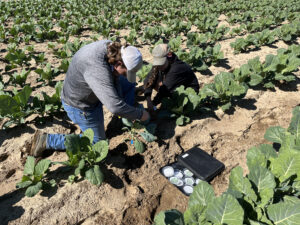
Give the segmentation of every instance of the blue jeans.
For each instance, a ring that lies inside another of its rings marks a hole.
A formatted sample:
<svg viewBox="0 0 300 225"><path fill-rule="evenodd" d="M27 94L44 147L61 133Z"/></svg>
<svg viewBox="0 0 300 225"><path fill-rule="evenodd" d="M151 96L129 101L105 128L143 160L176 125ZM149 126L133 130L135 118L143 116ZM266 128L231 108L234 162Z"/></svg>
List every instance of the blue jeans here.
<svg viewBox="0 0 300 225"><path fill-rule="evenodd" d="M98 106L90 109L82 110L71 106L62 101L64 108L68 116L73 122L79 126L82 132L89 128L91 128L94 132L94 143L98 142L98 141L106 139L104 127L104 119L103 114L102 103L100 102ZM119 81L120 79L121 91L121 95L124 96L124 101L128 104L133 106L135 99L135 84L130 82L124 77L120 75ZM56 149L64 150L65 148L64 141L65 143L65 134L47 134L46 149L53 149L58 150Z"/></svg>

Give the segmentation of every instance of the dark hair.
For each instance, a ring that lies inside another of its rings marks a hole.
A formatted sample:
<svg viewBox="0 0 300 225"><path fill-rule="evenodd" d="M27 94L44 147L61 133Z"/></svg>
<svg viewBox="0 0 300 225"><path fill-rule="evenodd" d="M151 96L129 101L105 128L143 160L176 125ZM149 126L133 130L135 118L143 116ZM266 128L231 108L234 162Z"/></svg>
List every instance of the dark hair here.
<svg viewBox="0 0 300 225"><path fill-rule="evenodd" d="M157 81L158 77L159 69L158 71L158 66L153 66L151 70L151 73L147 82L145 85L145 89L149 88L149 87L153 88Z"/></svg>
<svg viewBox="0 0 300 225"><path fill-rule="evenodd" d="M108 43L107 48L107 53L108 63L112 65L114 65L119 61L121 61L124 65L124 63L121 56L121 49L122 45L118 42L111 42L113 43ZM125 45L124 47L126 47Z"/></svg>

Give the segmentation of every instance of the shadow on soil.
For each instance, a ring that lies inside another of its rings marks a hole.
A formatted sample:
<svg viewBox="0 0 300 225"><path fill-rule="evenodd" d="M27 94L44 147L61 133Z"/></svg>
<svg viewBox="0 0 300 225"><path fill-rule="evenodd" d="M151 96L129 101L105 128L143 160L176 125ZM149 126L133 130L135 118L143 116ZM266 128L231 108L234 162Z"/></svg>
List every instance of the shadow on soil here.
<svg viewBox="0 0 300 225"><path fill-rule="evenodd" d="M145 162L144 158L141 154L137 153L133 155L130 156L126 154L126 152L128 149L128 147L126 143L122 143L117 146L117 147L110 151L104 163L107 165L111 165L113 167L124 169L130 169L132 170L140 168L144 163Z"/></svg>
<svg viewBox="0 0 300 225"><path fill-rule="evenodd" d="M113 116L110 122L108 123L107 128L105 132L106 132L106 137L109 139L113 137L117 136L123 133L124 131L122 129L123 125L121 119L116 116Z"/></svg>
<svg viewBox="0 0 300 225"><path fill-rule="evenodd" d="M232 102L232 106L228 111L227 109L226 114L233 115L236 110L235 107L238 106L241 108L243 108L249 110L255 110L258 108L254 105L256 102L256 100L252 98L250 99L240 99L236 101L234 101Z"/></svg>
<svg viewBox="0 0 300 225"><path fill-rule="evenodd" d="M221 59L223 60L219 60L218 63L214 66L218 67L222 67L229 70L230 68L231 70L231 66L227 63L229 63L228 59Z"/></svg>
<svg viewBox="0 0 300 225"><path fill-rule="evenodd" d="M175 134L176 122L176 118L170 118L170 113L166 113L166 110L161 110L162 114L153 122L157 123L156 135L163 141L164 140L171 139ZM215 113L213 109L205 107L201 108L197 112L192 115L189 116L189 117L191 121L195 120L199 120L209 118L213 118L217 120L220 120L216 114Z"/></svg>
<svg viewBox="0 0 300 225"><path fill-rule="evenodd" d="M12 139L17 137L21 137L24 133L29 133L33 134L35 130L27 125L25 124L19 127L15 127L9 128L5 130L0 130L0 146L2 146L3 142L6 140Z"/></svg>
<svg viewBox="0 0 300 225"><path fill-rule="evenodd" d="M298 91L297 85L299 85L300 84L300 80L297 76L295 80L295 81L290 82L288 83L282 84L278 86L280 90L290 92L294 92Z"/></svg>
<svg viewBox="0 0 300 225"><path fill-rule="evenodd" d="M44 117L39 121L35 120L25 124L23 124L19 126L18 127L14 126L5 130L0 130L0 148L3 143L6 140L12 139L17 137L21 137L24 133L28 133L32 134L36 131L31 126L30 128L30 123L34 123L37 129L42 129L47 127L51 127L55 125L58 125L71 130L71 133L75 131L77 128L68 118L66 114L62 112L58 114L57 113L57 117L50 116L48 117Z"/></svg>
<svg viewBox="0 0 300 225"><path fill-rule="evenodd" d="M2 225L6 225L10 223L8 222L15 220L19 218L23 215L25 211L23 207L19 206L14 206L15 204L21 200L24 196L24 192L20 190L16 190L16 191L11 192L2 196L0 196L0 220Z"/></svg>
<svg viewBox="0 0 300 225"><path fill-rule="evenodd" d="M300 80L299 78L295 76L295 80L287 83L281 83L278 81L274 82L274 85L280 89L280 90L288 92L297 92L298 90L297 85L299 85L300 84ZM266 88L262 85L264 84L260 84L256 86L252 86L248 87L254 90L261 91L270 91L274 92L277 90L274 88Z"/></svg>

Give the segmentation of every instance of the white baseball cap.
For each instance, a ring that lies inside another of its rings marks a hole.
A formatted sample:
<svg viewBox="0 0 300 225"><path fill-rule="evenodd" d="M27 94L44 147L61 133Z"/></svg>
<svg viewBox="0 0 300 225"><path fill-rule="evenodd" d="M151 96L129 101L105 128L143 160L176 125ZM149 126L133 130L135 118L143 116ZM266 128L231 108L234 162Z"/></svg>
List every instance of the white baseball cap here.
<svg viewBox="0 0 300 225"><path fill-rule="evenodd" d="M140 52L136 47L132 46L124 47L122 45L121 52L121 56L124 63L127 69L127 78L129 82L135 83L136 81L136 74L143 64L142 54Z"/></svg>

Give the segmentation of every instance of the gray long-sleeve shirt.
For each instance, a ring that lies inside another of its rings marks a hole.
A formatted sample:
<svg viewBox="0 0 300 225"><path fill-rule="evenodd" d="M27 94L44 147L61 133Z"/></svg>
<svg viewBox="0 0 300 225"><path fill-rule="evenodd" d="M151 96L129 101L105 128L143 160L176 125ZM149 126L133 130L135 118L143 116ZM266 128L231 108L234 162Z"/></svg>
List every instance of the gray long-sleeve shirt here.
<svg viewBox="0 0 300 225"><path fill-rule="evenodd" d="M125 103L125 102L121 95L120 86L118 79L114 79L110 65L107 60L107 44L112 41L106 40L101 40L87 45L81 48L73 57L67 72L64 82L62 93L62 100L69 105L82 110L90 109L98 105L100 102L106 106L109 111L122 117L133 120L141 118L143 113L142 109L133 107Z"/></svg>

